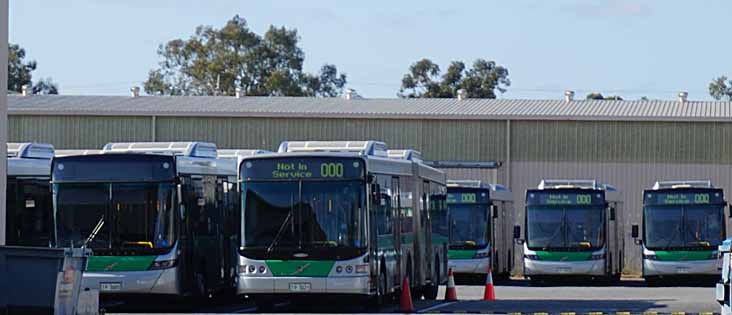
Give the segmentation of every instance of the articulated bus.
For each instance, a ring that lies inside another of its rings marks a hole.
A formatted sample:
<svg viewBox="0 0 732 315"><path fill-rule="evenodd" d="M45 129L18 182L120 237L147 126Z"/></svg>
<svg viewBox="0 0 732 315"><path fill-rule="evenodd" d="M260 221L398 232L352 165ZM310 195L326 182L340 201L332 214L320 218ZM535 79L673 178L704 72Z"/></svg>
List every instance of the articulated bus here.
<svg viewBox="0 0 732 315"><path fill-rule="evenodd" d="M283 142L277 154L265 154L244 158L240 166L241 212L241 243L238 270L238 293L253 298L260 311L269 309L279 300L296 301L318 295L331 295L368 300L370 305L383 303L385 298L399 290L402 278L408 278L414 296L424 296L429 299L436 299L438 285L446 280L448 237L445 174L424 164L413 151L393 151L390 159L385 143L373 141L314 141L310 142Z"/></svg>
<svg viewBox="0 0 732 315"><path fill-rule="evenodd" d="M717 267L717 248L726 237L725 216L725 203L723 190L712 185L711 181L659 181L652 188L643 191L643 238L638 239L638 226L633 226L632 235L638 244L642 244L643 256L643 276L649 284L655 284L660 280L672 278L708 278L715 283L719 278Z"/></svg>
<svg viewBox="0 0 732 315"><path fill-rule="evenodd" d="M450 216L450 226L449 265L457 277L476 278L483 282L490 267L493 271L494 276L509 276L512 268L512 251L513 247L512 230L514 221L513 200L511 191L501 185L489 184L476 180L448 180L448 195L447 200Z"/></svg>
<svg viewBox="0 0 732 315"><path fill-rule="evenodd" d="M533 283L577 277L585 277L612 282L620 280L623 264L623 249L624 243L623 232L622 203L620 194L612 185L600 184L593 180L542 180L537 189L529 189L526 194L526 204L524 252L524 273Z"/></svg>
<svg viewBox="0 0 732 315"><path fill-rule="evenodd" d="M51 191L49 182L50 178L51 162L54 155L54 148L51 144L33 143L8 143L7 182L6 244L17 246L51 247L53 243L53 229Z"/></svg>
<svg viewBox="0 0 732 315"><path fill-rule="evenodd" d="M55 158L52 165L52 180L56 245L64 247L86 247L92 250L82 282L82 289L98 289L104 297L161 296L189 296L205 298L219 292L234 292L236 233L238 221L235 160L218 158L215 144L199 142L172 142L168 143L109 143L99 152L89 151L81 155L69 155Z"/></svg>

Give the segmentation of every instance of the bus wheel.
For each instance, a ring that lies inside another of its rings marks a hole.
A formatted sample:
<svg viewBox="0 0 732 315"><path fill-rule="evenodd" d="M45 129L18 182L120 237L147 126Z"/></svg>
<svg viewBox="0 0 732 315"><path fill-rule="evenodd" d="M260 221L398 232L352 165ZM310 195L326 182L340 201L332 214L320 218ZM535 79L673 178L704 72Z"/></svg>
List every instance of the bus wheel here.
<svg viewBox="0 0 732 315"><path fill-rule="evenodd" d="M270 299L266 298L254 298L254 303L256 307L258 313L272 313L274 309L274 301Z"/></svg>
<svg viewBox="0 0 732 315"><path fill-rule="evenodd" d="M389 300L387 285L387 279L386 274L383 270L379 277L377 288L376 296L370 298L366 304L365 302L366 311L376 311Z"/></svg>
<svg viewBox="0 0 732 315"><path fill-rule="evenodd" d="M438 295L440 276L441 276L440 272L440 268L439 265L435 264L435 276L432 281L430 285L426 286L424 289L424 298L427 300L436 300ZM439 262L439 259L435 260Z"/></svg>

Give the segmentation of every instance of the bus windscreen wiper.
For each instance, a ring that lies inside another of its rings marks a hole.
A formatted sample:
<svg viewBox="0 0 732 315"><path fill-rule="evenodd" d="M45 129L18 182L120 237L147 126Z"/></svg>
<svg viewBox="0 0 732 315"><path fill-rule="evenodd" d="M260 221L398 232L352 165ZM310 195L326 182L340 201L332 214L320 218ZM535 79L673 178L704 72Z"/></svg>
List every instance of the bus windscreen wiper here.
<svg viewBox="0 0 732 315"><path fill-rule="evenodd" d="M281 225L271 244L269 245L267 249L267 253L270 253L277 244L281 238L288 222L289 222L291 217L293 213L292 209L291 209Z"/></svg>
<svg viewBox="0 0 732 315"><path fill-rule="evenodd" d="M88 237L83 244L82 247L86 248L89 243L93 241L93 240L102 228L103 227L105 222L104 219L104 215L102 215L100 219Z"/></svg>

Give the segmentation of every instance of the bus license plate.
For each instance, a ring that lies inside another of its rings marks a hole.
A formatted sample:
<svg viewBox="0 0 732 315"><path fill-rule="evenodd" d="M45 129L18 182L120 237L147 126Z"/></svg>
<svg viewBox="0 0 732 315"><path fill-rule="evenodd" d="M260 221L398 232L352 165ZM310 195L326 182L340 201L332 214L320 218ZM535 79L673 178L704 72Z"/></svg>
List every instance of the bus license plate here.
<svg viewBox="0 0 732 315"><path fill-rule="evenodd" d="M558 269L557 267L557 272L560 273L569 273L573 270L569 267L559 267Z"/></svg>
<svg viewBox="0 0 732 315"><path fill-rule="evenodd" d="M311 289L311 284L309 283L291 283L290 282L289 287L290 292L309 292Z"/></svg>
<svg viewBox="0 0 732 315"><path fill-rule="evenodd" d="M117 282L115 283L100 283L100 291L107 292L120 291L121 289L121 283Z"/></svg>
<svg viewBox="0 0 732 315"><path fill-rule="evenodd" d="M677 267L677 273L681 273L684 274L689 273L689 268L687 267Z"/></svg>

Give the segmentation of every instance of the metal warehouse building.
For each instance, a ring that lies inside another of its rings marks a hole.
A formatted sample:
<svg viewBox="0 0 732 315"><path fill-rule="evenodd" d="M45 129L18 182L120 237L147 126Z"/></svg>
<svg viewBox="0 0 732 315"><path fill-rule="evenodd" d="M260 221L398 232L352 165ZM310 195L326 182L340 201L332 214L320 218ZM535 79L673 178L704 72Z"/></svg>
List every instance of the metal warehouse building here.
<svg viewBox="0 0 732 315"><path fill-rule="evenodd" d="M689 179L709 179L732 195L732 120L732 102L664 101L542 100L422 99L368 99L260 97L64 96L9 96L9 142L32 141L53 143L57 148L98 148L111 141L159 141L200 140L214 142L221 148L258 148L274 150L282 140L328 140L373 139L385 141L390 148L414 148L421 151L426 159L442 161L499 162L498 170L466 169L447 170L452 176L488 178L510 187L514 191L516 212L522 209L525 189L536 186L541 178L570 178L595 179L615 185L624 193L626 217L626 266L633 272L640 272L640 250L630 239L630 224L640 223L642 189L651 187L656 180Z"/></svg>

